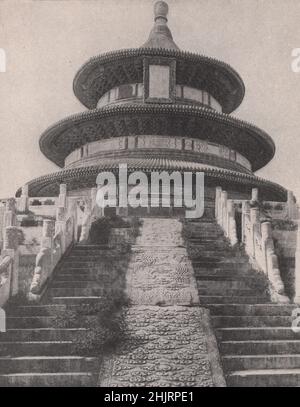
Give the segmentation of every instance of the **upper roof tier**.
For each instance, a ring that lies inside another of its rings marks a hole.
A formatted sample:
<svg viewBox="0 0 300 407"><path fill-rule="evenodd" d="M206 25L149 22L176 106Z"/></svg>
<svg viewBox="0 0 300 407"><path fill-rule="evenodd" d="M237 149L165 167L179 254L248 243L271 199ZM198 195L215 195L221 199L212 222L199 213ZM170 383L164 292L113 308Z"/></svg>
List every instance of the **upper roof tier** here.
<svg viewBox="0 0 300 407"><path fill-rule="evenodd" d="M92 58L80 68L74 79L73 87L75 95L84 105L90 109L96 108L99 99L108 91L118 86L133 83L143 83L145 74L145 60L152 60L156 63L165 63L173 61L175 66L174 73L176 85L183 85L206 91L216 99L220 104L224 113L230 113L238 107L243 99L245 91L244 83L236 71L226 64L217 60L197 54L183 51L176 45L167 24L168 5L162 1L157 1L154 6L154 26L150 33L148 40L140 48L124 49L103 54Z"/></svg>

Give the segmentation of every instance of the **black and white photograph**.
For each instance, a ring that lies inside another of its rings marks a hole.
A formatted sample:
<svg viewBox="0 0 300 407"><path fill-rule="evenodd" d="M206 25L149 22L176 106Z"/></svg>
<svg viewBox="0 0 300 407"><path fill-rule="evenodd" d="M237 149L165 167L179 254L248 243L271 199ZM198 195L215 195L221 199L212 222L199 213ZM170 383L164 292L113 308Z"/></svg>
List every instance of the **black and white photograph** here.
<svg viewBox="0 0 300 407"><path fill-rule="evenodd" d="M196 388L253 387L300 387L300 54L300 0L0 0L0 387L98 387L101 403L172 405L195 402Z"/></svg>

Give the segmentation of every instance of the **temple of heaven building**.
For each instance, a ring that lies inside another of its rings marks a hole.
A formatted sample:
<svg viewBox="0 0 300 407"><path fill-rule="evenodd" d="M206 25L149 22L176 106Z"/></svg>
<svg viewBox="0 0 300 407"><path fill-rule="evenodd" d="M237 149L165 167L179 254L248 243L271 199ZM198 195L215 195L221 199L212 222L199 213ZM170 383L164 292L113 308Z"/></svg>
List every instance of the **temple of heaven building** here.
<svg viewBox="0 0 300 407"><path fill-rule="evenodd" d="M245 91L244 83L236 71L225 63L205 56L181 50L174 41L167 24L168 4L159 0L154 7L154 25L148 39L140 48L124 49L103 54L92 58L81 67L75 77L73 86L75 95L88 110L60 121L46 130L40 137L40 148L46 157L63 169L54 173L37 178L28 183L29 196L58 196L60 183L67 184L68 194L81 196L96 185L97 174L104 171L118 172L120 163L127 164L128 173L139 170L148 173L155 171L205 172L205 187L208 193L220 185L235 198L249 199L252 188L259 188L261 199L285 201L288 194L283 187L253 175L256 171L268 164L275 154L275 146L271 137L262 130L249 123L234 118L231 114L242 102Z"/></svg>

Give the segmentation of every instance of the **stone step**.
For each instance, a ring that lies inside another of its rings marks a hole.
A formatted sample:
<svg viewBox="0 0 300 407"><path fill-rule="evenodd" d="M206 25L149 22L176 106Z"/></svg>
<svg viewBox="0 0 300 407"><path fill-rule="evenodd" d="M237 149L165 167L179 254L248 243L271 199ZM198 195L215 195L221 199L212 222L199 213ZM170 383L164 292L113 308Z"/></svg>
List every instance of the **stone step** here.
<svg viewBox="0 0 300 407"><path fill-rule="evenodd" d="M108 246L104 244L80 244L82 243L75 245L72 249L72 251L85 251L89 249L94 249L92 250L101 249L108 249Z"/></svg>
<svg viewBox="0 0 300 407"><path fill-rule="evenodd" d="M219 242L221 243L216 242L218 243L210 244L202 244L192 245L188 243L187 247L189 248L191 252L190 254L191 258L197 257L199 255L206 251L212 251L215 253L232 253L230 254L234 255L236 254L228 247L229 248L226 247L224 242Z"/></svg>
<svg viewBox="0 0 300 407"><path fill-rule="evenodd" d="M249 266L245 265L236 267L231 265L227 266L227 265L222 268L218 267L202 267L194 266L194 272L198 279L202 276L206 276L212 278L210 279L217 278L215 279L229 278L234 279L251 278L255 279L256 278L255 274L249 273Z"/></svg>
<svg viewBox="0 0 300 407"><path fill-rule="evenodd" d="M206 265L215 267L220 268L232 266L238 266L247 264L248 266L248 261L246 258L242 257L226 258L228 257L220 256L213 255L211 256L200 256L195 259L191 260L195 266L203 267L207 267Z"/></svg>
<svg viewBox="0 0 300 407"><path fill-rule="evenodd" d="M76 288L63 287L61 288L51 288L50 290L50 294L54 297L82 297L87 296L85 297L99 296L104 294L105 288L106 287L104 287Z"/></svg>
<svg viewBox="0 0 300 407"><path fill-rule="evenodd" d="M233 341L256 340L287 340L300 339L300 333L294 333L290 327L232 327L230 328L219 328L216 330L216 334L220 341Z"/></svg>
<svg viewBox="0 0 300 407"><path fill-rule="evenodd" d="M292 312L296 307L296 305L288 304L273 304L268 304L259 305L239 304L211 304L209 307L211 315L223 315L252 316L258 316L262 315L275 316L291 316Z"/></svg>
<svg viewBox="0 0 300 407"><path fill-rule="evenodd" d="M12 308L7 311L7 316L10 317L35 316L46 316L55 315L59 312L66 310L66 306L62 305L45 304L43 305L27 305L10 307Z"/></svg>
<svg viewBox="0 0 300 407"><path fill-rule="evenodd" d="M90 269L94 268L97 269L101 269L101 265L99 265L99 260L91 261L90 261L88 257L86 260L79 259L81 260L74 260L74 258L66 258L63 263L63 264L60 269L60 270L64 269L63 270L72 268L73 269Z"/></svg>
<svg viewBox="0 0 300 407"><path fill-rule="evenodd" d="M103 259L103 255L99 254L99 255L84 254L84 255L80 253L78 254L73 254L73 253L69 255L66 260L68 263L71 262L77 262L77 261L81 263L82 262L101 262Z"/></svg>
<svg viewBox="0 0 300 407"><path fill-rule="evenodd" d="M78 280L70 279L68 280L54 280L52 284L51 285L52 289L61 288L67 288L65 287L72 288L96 288L101 287L101 285L100 281L92 280Z"/></svg>
<svg viewBox="0 0 300 407"><path fill-rule="evenodd" d="M90 297L84 296L72 296L70 297L52 297L53 303L58 304L101 304L103 301L103 297L99 296L88 296Z"/></svg>
<svg viewBox="0 0 300 407"><path fill-rule="evenodd" d="M218 286L214 287L212 286L208 288L202 288L202 287L198 285L198 294L201 295L209 295L213 296L217 295L232 296L236 296L245 297L254 296L258 294L257 290L248 288L249 289L234 289L218 287Z"/></svg>
<svg viewBox="0 0 300 407"><path fill-rule="evenodd" d="M205 225L190 225L185 228L184 233L187 238L194 237L207 238L205 237L211 238L211 236L218 236L221 238L226 239L222 230L216 227L217 226L213 223L209 223Z"/></svg>
<svg viewBox="0 0 300 407"><path fill-rule="evenodd" d="M24 316L20 317L14 316L16 317L8 317L7 320L7 329L20 328L18 329L25 328L33 328L52 327L55 320L55 316Z"/></svg>
<svg viewBox="0 0 300 407"><path fill-rule="evenodd" d="M229 251L223 250L212 250L204 249L199 253L191 257L191 260L196 263L196 262L205 260L210 259L218 261L222 261L224 258L227 262L230 258L230 260L234 261L237 259L240 264L239 257L236 257L236 255Z"/></svg>
<svg viewBox="0 0 300 407"><path fill-rule="evenodd" d="M66 262L65 262L61 265L60 269L54 274L57 275L67 272L68 273L85 273L87 274L92 272L96 272L101 270L104 268L100 265L96 263L90 266L83 264L85 265L78 265L77 262L73 263L73 262L70 264Z"/></svg>
<svg viewBox="0 0 300 407"><path fill-rule="evenodd" d="M186 221L187 225L191 225L195 226L208 223L212 223L216 225L217 225L216 220L214 219L202 217L201 218L193 219L186 219ZM210 203L214 202L212 201L214 200L210 200Z"/></svg>
<svg viewBox="0 0 300 407"><path fill-rule="evenodd" d="M77 356L30 356L8 357L0 357L0 370L2 374L30 373L43 373L76 372L89 372L96 371L99 363L97 358L88 358Z"/></svg>
<svg viewBox="0 0 300 407"><path fill-rule="evenodd" d="M201 295L200 298L200 304L212 304L216 303L229 304L233 303L237 304L260 304L269 303L269 299L265 297L261 296L231 296L215 295L217 296L209 295Z"/></svg>
<svg viewBox="0 0 300 407"><path fill-rule="evenodd" d="M263 316L232 316L226 315L228 316L212 316L212 322L214 327L263 327L267 326L272 327L279 327L277 326L286 327L291 327L292 319L290 316L267 316L269 315Z"/></svg>
<svg viewBox="0 0 300 407"><path fill-rule="evenodd" d="M201 278L201 279L196 276L197 284L199 289L206 289L207 291L214 290L225 290L230 289L241 290L241 292L250 289L249 285L247 285L247 280L245 279L238 279L240 280L234 279L227 280L215 279L207 279Z"/></svg>
<svg viewBox="0 0 300 407"><path fill-rule="evenodd" d="M217 229L221 228L219 226L213 219L209 218L204 221L196 223L197 222L191 223L193 222L189 222L185 225L190 229L195 229L212 228Z"/></svg>
<svg viewBox="0 0 300 407"><path fill-rule="evenodd" d="M81 250L83 249L77 250L79 249L73 249L70 254L70 255L77 256L98 255L96 256L105 254L108 252L108 248L102 249L104 248L96 248L94 249L87 249Z"/></svg>
<svg viewBox="0 0 300 407"><path fill-rule="evenodd" d="M74 253L99 253L106 252L110 249L109 248L106 244L106 246L98 246L84 247L84 248L77 246L73 247L73 248L71 251L72 255Z"/></svg>
<svg viewBox="0 0 300 407"><path fill-rule="evenodd" d="M192 234L205 236L206 233L211 234L219 234L224 236L224 234L221 229L220 229L213 223L206 223L208 224L191 225L187 226L186 229L188 233L188 235L194 235Z"/></svg>
<svg viewBox="0 0 300 407"><path fill-rule="evenodd" d="M220 344L220 349L223 355L243 355L248 354L252 355L271 354L300 354L300 340L248 340L246 341L222 341Z"/></svg>
<svg viewBox="0 0 300 407"><path fill-rule="evenodd" d="M93 374L85 372L68 372L66 373L24 373L14 374L0 375L0 387L47 387L51 386L56 387L73 387L90 386L95 385L96 381L95 377Z"/></svg>
<svg viewBox="0 0 300 407"><path fill-rule="evenodd" d="M300 382L300 369L264 369L260 370L256 370L236 371L228 375L227 380L227 385L233 387L298 387Z"/></svg>
<svg viewBox="0 0 300 407"><path fill-rule="evenodd" d="M64 304L42 304L40 305L30 305L18 306L11 309L8 313L8 317L19 317L26 316L30 317L39 316L54 316L58 314L67 310L74 310L78 309L79 305L74 305L68 306Z"/></svg>
<svg viewBox="0 0 300 407"><path fill-rule="evenodd" d="M212 237L210 238L206 237L194 239L187 239L187 246L194 249L194 250L198 249L200 250L203 248L211 249L218 248L222 249L231 250L232 252L232 249L228 243L225 239L219 236L220 237Z"/></svg>
<svg viewBox="0 0 300 407"><path fill-rule="evenodd" d="M213 243L219 242L223 242L225 243L226 241L223 234L221 233L216 233L204 231L201 234L192 236L188 235L186 238L189 244L204 244L208 247Z"/></svg>
<svg viewBox="0 0 300 407"><path fill-rule="evenodd" d="M275 355L231 355L222 357L222 364L225 371L255 370L262 369L289 369L300 368L300 354L294 354L290 355L286 354L282 355Z"/></svg>
<svg viewBox="0 0 300 407"><path fill-rule="evenodd" d="M95 277L97 279L101 277L104 279L109 277L108 275L106 276L102 276L97 273L97 276L95 272L80 272L78 271L73 273L68 273L64 272L57 274L54 278L54 282L58 282L62 281L66 282L73 281L91 281L89 282L95 281Z"/></svg>
<svg viewBox="0 0 300 407"><path fill-rule="evenodd" d="M55 356L60 355L72 355L74 351L74 345L72 341L12 341L6 342L2 341L4 342L0 342L0 355L3 356L12 355L16 356L20 355L33 356L40 356L38 355L46 356L51 355Z"/></svg>
<svg viewBox="0 0 300 407"><path fill-rule="evenodd" d="M17 341L68 341L73 339L77 335L83 334L88 330L85 328L54 328L18 328L8 329L5 333L1 334L0 338L0 342Z"/></svg>
<svg viewBox="0 0 300 407"><path fill-rule="evenodd" d="M235 271L236 269L237 272L242 274L250 270L250 265L247 263L238 263L233 260L225 261L224 260L220 261L207 261L201 260L203 261L192 261L192 264L195 271L197 273L199 269L201 270L205 269L208 271L217 269L220 270L220 274L228 272Z"/></svg>
<svg viewBox="0 0 300 407"><path fill-rule="evenodd" d="M204 281L220 283L218 282L230 282L247 285L248 288L250 283L251 284L255 284L255 283L257 279L256 277L245 272L246 273L241 273L237 276L232 276L228 273L220 274L222 275L217 275L213 272L214 273L210 273L210 271L204 271L203 269L203 271L199 273L198 271L194 273L196 280L200 282Z"/></svg>
<svg viewBox="0 0 300 407"><path fill-rule="evenodd" d="M55 314L51 315L43 316L34 316L29 314L29 316L11 316L7 318L7 329L22 329L45 328L52 328L56 327L55 324L57 318ZM76 326L71 327L84 327L87 322L93 317L90 315L81 315L76 321ZM78 297L70 297L73 301L75 298L74 304L89 304L85 297L82 303L79 301L75 302Z"/></svg>

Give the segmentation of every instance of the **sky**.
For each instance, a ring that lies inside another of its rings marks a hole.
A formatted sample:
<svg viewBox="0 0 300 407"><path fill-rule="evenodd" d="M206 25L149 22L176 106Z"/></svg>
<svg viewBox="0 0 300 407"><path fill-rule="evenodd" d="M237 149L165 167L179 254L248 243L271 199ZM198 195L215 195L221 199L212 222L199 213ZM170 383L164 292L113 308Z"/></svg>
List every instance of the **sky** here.
<svg viewBox="0 0 300 407"><path fill-rule="evenodd" d="M0 48L6 52L6 72L0 72L0 198L12 197L18 188L31 179L60 169L43 156L39 148L39 137L46 128L69 115L86 110L76 98L72 90L73 78L78 70L90 57L112 50L138 47L145 42L153 25L153 0L0 0ZM272 137L276 145L276 153L271 163L256 174L290 188L300 200L300 178L299 174L300 146L300 74L292 71L292 50L300 47L300 0L169 0L169 25L176 43L181 49L216 58L228 63L241 75L246 87L246 94L242 104L232 115L261 127Z"/></svg>

